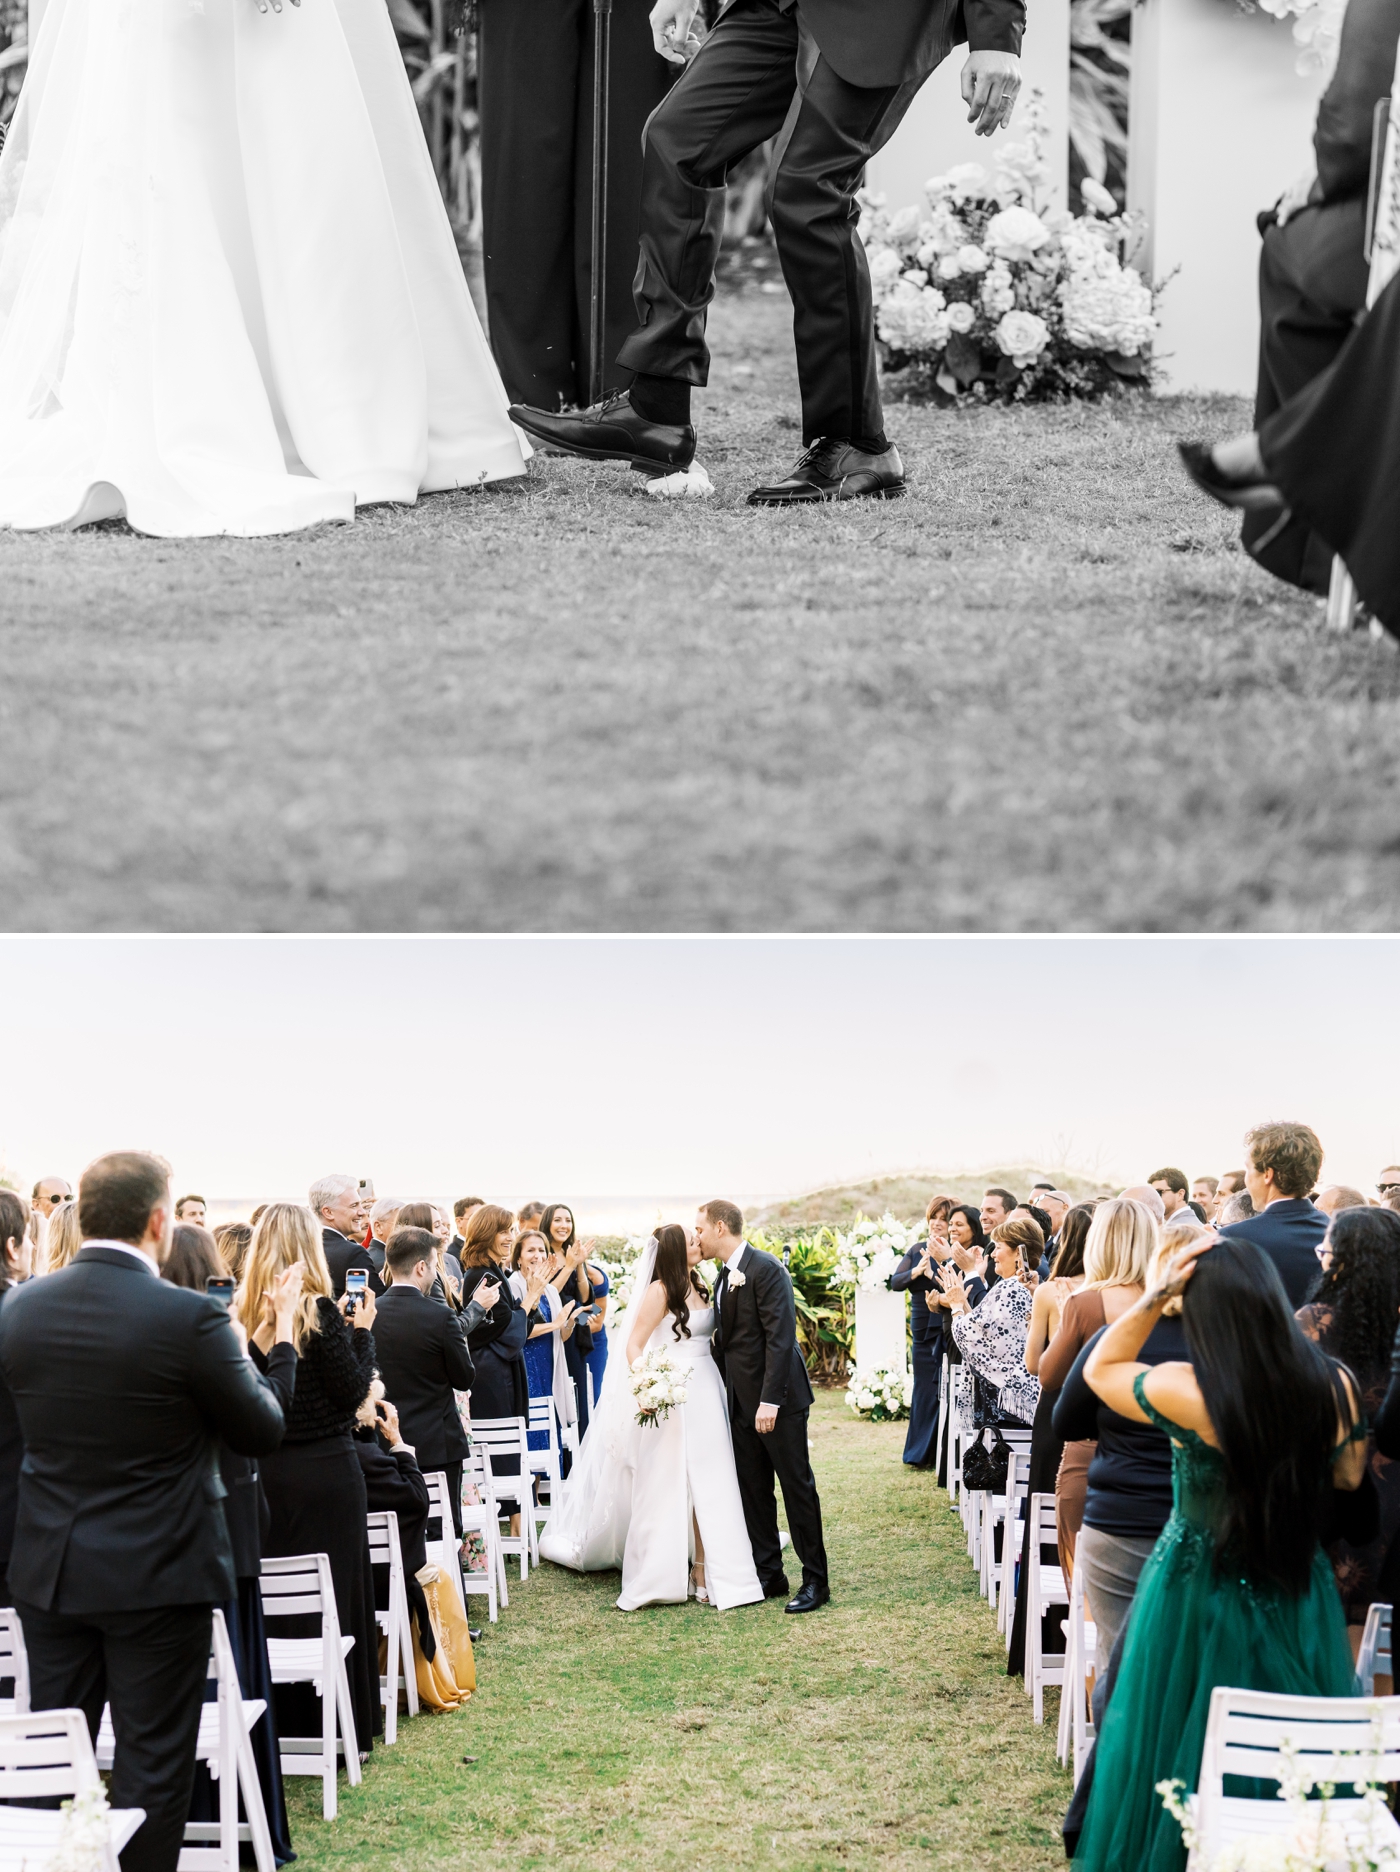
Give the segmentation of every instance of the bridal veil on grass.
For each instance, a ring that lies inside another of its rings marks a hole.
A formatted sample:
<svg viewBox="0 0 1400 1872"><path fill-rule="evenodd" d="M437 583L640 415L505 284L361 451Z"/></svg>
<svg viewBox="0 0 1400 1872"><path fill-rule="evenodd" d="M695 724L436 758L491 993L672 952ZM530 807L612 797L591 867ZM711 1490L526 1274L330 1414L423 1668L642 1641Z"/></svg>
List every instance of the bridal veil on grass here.
<svg viewBox="0 0 1400 1872"><path fill-rule="evenodd" d="M507 400L470 298L383 0L310 0L261 13L255 0L49 0L0 167L0 525L45 528L124 514L137 531L166 536L275 533L352 517L357 503L416 500L418 494L520 475L526 452L507 415Z"/></svg>

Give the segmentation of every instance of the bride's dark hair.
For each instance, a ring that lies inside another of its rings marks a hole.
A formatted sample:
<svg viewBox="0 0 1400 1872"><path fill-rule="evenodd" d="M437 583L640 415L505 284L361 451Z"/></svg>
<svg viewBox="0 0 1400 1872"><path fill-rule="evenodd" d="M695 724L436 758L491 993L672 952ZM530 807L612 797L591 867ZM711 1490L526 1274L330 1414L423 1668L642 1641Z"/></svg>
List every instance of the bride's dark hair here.
<svg viewBox="0 0 1400 1872"><path fill-rule="evenodd" d="M708 1291L696 1272L688 1265L688 1244L685 1229L673 1224L660 1227L656 1232L657 1249L652 1275L662 1283L666 1296L668 1308L674 1319L673 1335L678 1340L691 1337L688 1319L690 1295L695 1291L704 1300L708 1300Z"/></svg>

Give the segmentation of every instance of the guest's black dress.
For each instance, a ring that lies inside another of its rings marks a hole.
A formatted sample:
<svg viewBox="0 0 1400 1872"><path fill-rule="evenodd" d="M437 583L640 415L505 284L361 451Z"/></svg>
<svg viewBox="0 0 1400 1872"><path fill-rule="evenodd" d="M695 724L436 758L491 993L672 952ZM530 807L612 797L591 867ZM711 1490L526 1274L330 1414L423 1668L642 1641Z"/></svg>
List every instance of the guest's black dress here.
<svg viewBox="0 0 1400 1872"><path fill-rule="evenodd" d="M529 1334L528 1315L510 1286L507 1271L492 1267L465 1267L463 1277L464 1306L484 1280L498 1281L501 1291L496 1305L467 1336L475 1371L470 1397L471 1416L477 1420L507 1417L524 1417L528 1421L530 1392L523 1350ZM493 1474L519 1474L519 1457L492 1454Z"/></svg>
<svg viewBox="0 0 1400 1872"><path fill-rule="evenodd" d="M1266 470L1284 493L1294 516L1307 524L1343 559L1362 599L1392 634L1400 636L1400 525L1396 524L1395 494L1400 478L1400 276L1396 274L1346 342L1335 362L1267 418L1257 432Z"/></svg>
<svg viewBox="0 0 1400 1872"><path fill-rule="evenodd" d="M373 1333L359 1327L352 1330L331 1299L318 1299L319 1330L308 1335L297 1362L296 1386L281 1450L262 1460L261 1473L271 1518L262 1553L271 1557L323 1553L329 1557L341 1633L356 1640L346 1660L358 1749L365 1754L382 1727L378 1663L378 1639L366 1524L367 1505L365 1485L352 1434L357 1410L368 1394L375 1367ZM292 1736L319 1736L321 1729L319 1702L309 1685L277 1686L276 1705L279 1734ZM316 1620L278 1619L273 1636L314 1636ZM265 1372L268 1363L254 1345L253 1357Z"/></svg>
<svg viewBox="0 0 1400 1872"><path fill-rule="evenodd" d="M927 1295L941 1291L930 1277L912 1274L928 1244L921 1240L903 1257L889 1281L890 1290L911 1292L911 1319L913 1394L902 1462L917 1468L930 1468L938 1461L935 1446L939 1412L939 1387L944 1351L941 1311L928 1308Z"/></svg>
<svg viewBox="0 0 1400 1872"><path fill-rule="evenodd" d="M220 1476L226 1490L224 1506L237 1583L237 1596L222 1606L243 1698L263 1701L267 1708L249 1734L258 1774L274 1856L279 1865L296 1859L290 1839L260 1587L260 1562L270 1517L262 1488L258 1461L219 1444ZM296 1352L290 1345L274 1344L263 1363L265 1374L286 1415L291 1410L297 1370ZM203 1763L197 1763L189 1817L192 1822L216 1822L220 1817L218 1786ZM209 1684L205 1701L215 1700L217 1686Z"/></svg>

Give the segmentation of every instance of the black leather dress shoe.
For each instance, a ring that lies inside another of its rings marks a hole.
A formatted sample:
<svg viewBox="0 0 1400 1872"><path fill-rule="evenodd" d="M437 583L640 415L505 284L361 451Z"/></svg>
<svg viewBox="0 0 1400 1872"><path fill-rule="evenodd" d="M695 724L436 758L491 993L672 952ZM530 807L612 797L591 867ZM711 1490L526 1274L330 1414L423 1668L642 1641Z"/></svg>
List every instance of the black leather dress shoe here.
<svg viewBox="0 0 1400 1872"><path fill-rule="evenodd" d="M625 392L616 392L587 409L569 412L551 412L513 404L509 412L511 419L546 446L591 460L627 460L636 471L666 474L687 468L695 456L697 439L695 427L654 423L637 414Z"/></svg>
<svg viewBox="0 0 1400 1872"><path fill-rule="evenodd" d="M894 445L879 454L866 453L842 438L819 438L802 453L790 474L778 483L757 488L747 496L749 505L770 506L844 500L866 497L889 499L904 494L906 486L902 461Z"/></svg>
<svg viewBox="0 0 1400 1872"><path fill-rule="evenodd" d="M1265 477L1241 477L1229 475L1219 467L1211 445L1197 441L1178 442L1179 453L1187 473L1200 490L1227 507L1256 512L1271 512L1286 506L1282 492Z"/></svg>
<svg viewBox="0 0 1400 1872"><path fill-rule="evenodd" d="M468 1634L469 1638L473 1644L481 1641L484 1635L482 1630L468 1627Z"/></svg>
<svg viewBox="0 0 1400 1872"><path fill-rule="evenodd" d="M810 1582L802 1585L798 1592L786 1606L785 1611L790 1614L801 1614L814 1611L829 1602L830 1596L829 1588Z"/></svg>
<svg viewBox="0 0 1400 1872"><path fill-rule="evenodd" d="M786 1577L780 1575L764 1587L765 1598L775 1598L786 1597L791 1591L790 1585Z"/></svg>

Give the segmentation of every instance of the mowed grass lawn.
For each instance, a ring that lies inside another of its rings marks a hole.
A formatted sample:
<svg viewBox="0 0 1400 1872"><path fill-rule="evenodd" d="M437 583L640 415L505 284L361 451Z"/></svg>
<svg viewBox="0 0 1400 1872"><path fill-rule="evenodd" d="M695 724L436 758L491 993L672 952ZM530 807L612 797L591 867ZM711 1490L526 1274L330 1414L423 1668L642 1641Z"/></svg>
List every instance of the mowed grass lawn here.
<svg viewBox="0 0 1400 1872"><path fill-rule="evenodd" d="M745 507L749 487L788 468L800 445L788 301L751 283L722 295L711 324L717 364L697 407L715 499L667 506L648 499L625 468L538 458L520 483L365 513L354 526L268 541L155 542L112 527L66 536L0 536L0 927L40 930L1257 930L1393 928L1400 919L1400 661L1387 646L1323 635L1316 603L1268 579L1235 549L1233 523L1184 484L1173 439L1239 425L1244 405L1192 400L952 413L896 401L888 414L914 480L906 501L777 514Z"/></svg>
<svg viewBox="0 0 1400 1872"><path fill-rule="evenodd" d="M823 1394L813 1414L814 1464L821 1489L835 1598L821 1614L791 1619L778 1601L721 1614L695 1605L617 1612L618 1575L579 1577L547 1566L518 1590L478 1651L479 1691L462 1713L410 1722L393 1750L376 1749L359 1790L342 1789L340 1818L322 1822L318 1782L289 1783L294 1843L302 1872L522 1872L545 1865L589 1872L677 1872L720 1865L773 1872L924 1868L946 1872L1045 1872L1064 1863L1057 1831L1070 1780L1054 1763L1055 1700L1038 1730L1019 1681L1005 1677L1003 1644L976 1587L958 1522L928 1477L900 1464L904 1427L860 1424L837 1394Z"/></svg>

